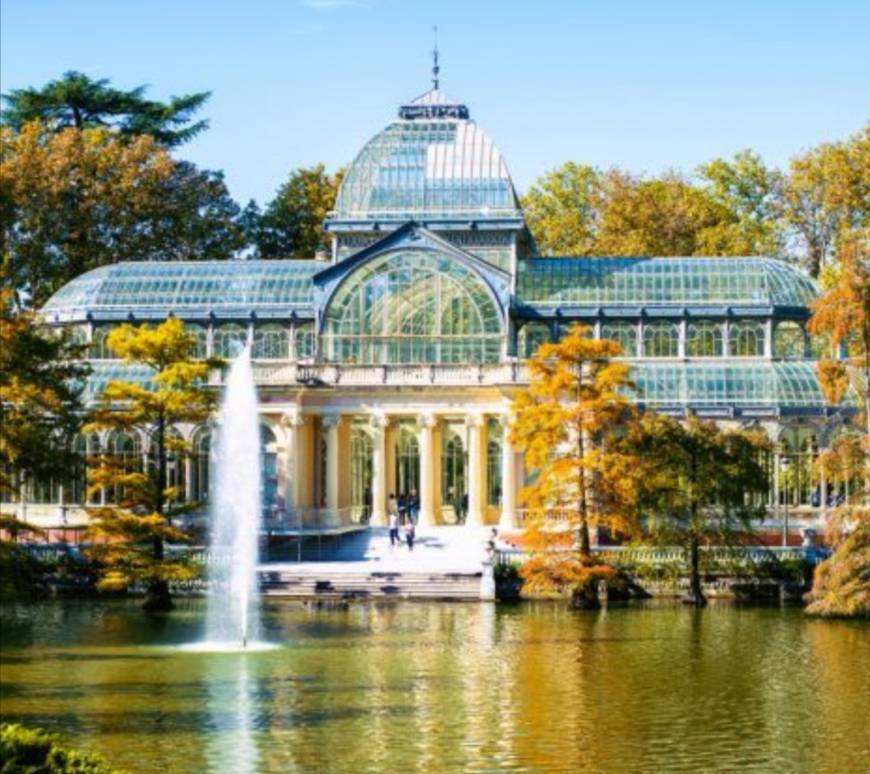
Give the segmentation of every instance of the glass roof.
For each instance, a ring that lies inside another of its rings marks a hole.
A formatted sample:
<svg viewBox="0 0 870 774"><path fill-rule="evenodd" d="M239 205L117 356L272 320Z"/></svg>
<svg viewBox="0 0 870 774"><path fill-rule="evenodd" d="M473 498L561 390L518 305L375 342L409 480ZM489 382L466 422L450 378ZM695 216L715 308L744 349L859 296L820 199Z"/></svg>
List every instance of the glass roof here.
<svg viewBox="0 0 870 774"><path fill-rule="evenodd" d="M391 124L366 144L349 167L339 189L333 220L426 220L450 218L521 218L519 203L503 157L488 136L473 121L449 117L426 117L400 120Z"/></svg>
<svg viewBox="0 0 870 774"><path fill-rule="evenodd" d="M537 307L575 305L593 306L618 304L662 306L671 305L809 306L818 294L813 282L794 267L779 260L755 257L708 258L704 257L622 258L535 258L518 261L517 296L521 303Z"/></svg>
<svg viewBox="0 0 870 774"><path fill-rule="evenodd" d="M325 267L322 263L302 260L226 260L222 261L157 262L131 262L104 266L86 273L68 283L50 298L42 312L49 321L67 321L84 319L86 315L113 312L132 313L151 311L155 313L234 310L246 314L274 309L287 310L312 307L312 275Z"/></svg>
<svg viewBox="0 0 870 774"><path fill-rule="evenodd" d="M726 360L722 362L652 362L632 364L632 377L638 389L635 399L653 407L678 406L728 406L741 407L776 406L786 408L823 408L826 402L819 385L815 363L810 361L772 362L768 361Z"/></svg>
<svg viewBox="0 0 870 774"><path fill-rule="evenodd" d="M139 364L130 364L116 360L114 361L89 361L92 370L86 380L83 398L87 401L96 400L110 381L115 380L130 382L149 389L153 387L152 377L155 372L147 366Z"/></svg>

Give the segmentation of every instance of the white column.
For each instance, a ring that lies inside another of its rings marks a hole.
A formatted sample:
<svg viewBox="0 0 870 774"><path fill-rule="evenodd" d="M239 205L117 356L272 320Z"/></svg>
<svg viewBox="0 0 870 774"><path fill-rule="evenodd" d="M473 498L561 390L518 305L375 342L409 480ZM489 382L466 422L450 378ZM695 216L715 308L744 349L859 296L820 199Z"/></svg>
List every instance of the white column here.
<svg viewBox="0 0 870 774"><path fill-rule="evenodd" d="M500 529L513 529L515 525L516 493L516 453L509 439L511 420L510 415L503 415L500 419L503 430L501 469L501 488L502 492L501 513L499 523Z"/></svg>
<svg viewBox="0 0 870 774"><path fill-rule="evenodd" d="M480 414L471 414L466 419L466 424L468 428L469 450L469 462L467 474L468 500L468 512L466 516L466 526L473 527L483 526L483 500L485 473L485 443L483 435L486 427L484 419Z"/></svg>
<svg viewBox="0 0 870 774"><path fill-rule="evenodd" d="M322 417L322 426L325 431L327 454L326 464L327 470L327 481L325 482L326 508L333 513L337 512L339 505L339 477L340 473L339 438L339 428L342 417L335 415Z"/></svg>
<svg viewBox="0 0 870 774"><path fill-rule="evenodd" d="M301 515L301 510L308 506L306 481L308 460L305 453L305 426L306 418L299 410L285 412L281 419L281 423L285 429L285 440L286 450L283 461L284 465L283 494L288 515L293 519Z"/></svg>
<svg viewBox="0 0 870 774"><path fill-rule="evenodd" d="M421 526L431 526L435 524L435 501L434 430L437 420L433 415L425 414L418 417L419 431L420 503L418 522Z"/></svg>
<svg viewBox="0 0 870 774"><path fill-rule="evenodd" d="M374 526L386 526L387 522L386 510L387 488L386 451L386 432L389 421L385 414L372 415L370 422L374 430L373 447L372 513L370 523Z"/></svg>

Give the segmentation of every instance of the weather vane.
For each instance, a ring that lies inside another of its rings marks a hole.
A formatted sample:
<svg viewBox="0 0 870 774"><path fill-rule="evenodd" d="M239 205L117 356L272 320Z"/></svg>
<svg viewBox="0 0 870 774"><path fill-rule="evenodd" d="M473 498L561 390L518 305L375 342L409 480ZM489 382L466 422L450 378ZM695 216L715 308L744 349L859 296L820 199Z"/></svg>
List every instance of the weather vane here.
<svg viewBox="0 0 870 774"><path fill-rule="evenodd" d="M438 44L438 29L437 25L433 27L434 38L433 59L433 66L432 70L433 74L433 86L436 91L439 87L439 76L440 68L438 63L439 59Z"/></svg>

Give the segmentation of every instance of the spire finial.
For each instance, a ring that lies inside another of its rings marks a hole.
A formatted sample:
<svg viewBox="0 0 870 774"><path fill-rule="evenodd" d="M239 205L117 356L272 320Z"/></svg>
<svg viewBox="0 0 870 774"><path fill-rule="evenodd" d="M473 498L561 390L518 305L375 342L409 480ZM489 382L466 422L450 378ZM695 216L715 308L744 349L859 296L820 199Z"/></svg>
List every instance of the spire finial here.
<svg viewBox="0 0 870 774"><path fill-rule="evenodd" d="M439 87L439 74L440 70L439 63L438 40L438 28L437 25L433 27L434 38L433 59L433 66L432 70L433 76L433 86L436 91Z"/></svg>

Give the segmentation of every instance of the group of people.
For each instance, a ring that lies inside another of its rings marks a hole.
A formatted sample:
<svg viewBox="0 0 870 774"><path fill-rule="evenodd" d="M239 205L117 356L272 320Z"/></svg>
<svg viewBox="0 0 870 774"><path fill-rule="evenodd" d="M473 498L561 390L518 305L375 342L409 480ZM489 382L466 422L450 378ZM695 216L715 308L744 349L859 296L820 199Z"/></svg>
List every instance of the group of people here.
<svg viewBox="0 0 870 774"><path fill-rule="evenodd" d="M401 544L400 529L402 532L409 551L413 549L415 537L415 527L419 512L419 498L415 489L407 494L400 494L398 498L392 493L389 495L388 502L389 535L391 546Z"/></svg>

